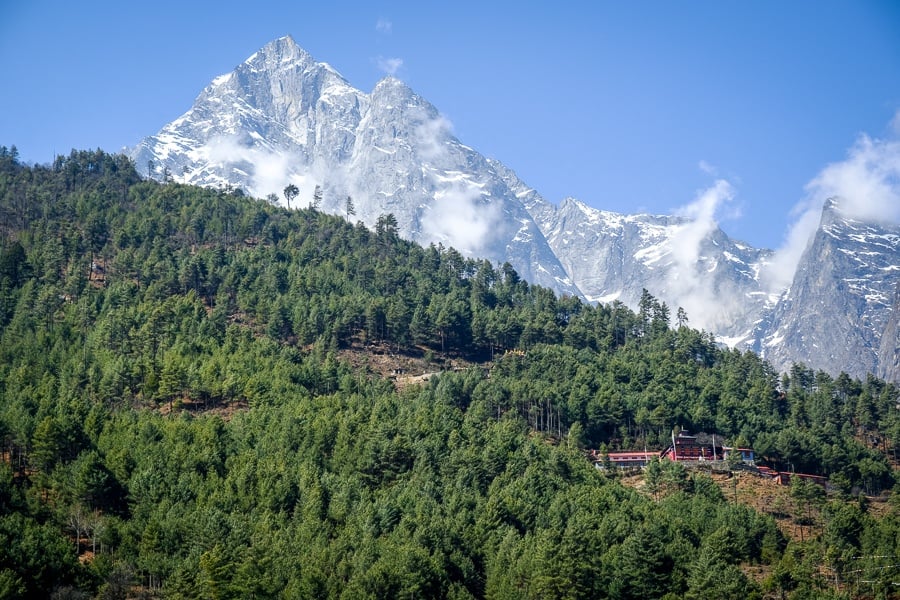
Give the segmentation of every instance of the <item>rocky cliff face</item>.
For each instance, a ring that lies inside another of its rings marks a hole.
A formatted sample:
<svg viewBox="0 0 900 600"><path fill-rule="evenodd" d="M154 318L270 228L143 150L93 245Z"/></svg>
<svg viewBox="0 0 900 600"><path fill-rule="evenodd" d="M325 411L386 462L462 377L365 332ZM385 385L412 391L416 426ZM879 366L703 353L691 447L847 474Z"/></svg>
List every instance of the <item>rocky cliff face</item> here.
<svg viewBox="0 0 900 600"><path fill-rule="evenodd" d="M691 318L693 326L713 331L733 344L749 335L750 326L763 310L767 299L759 280L761 264L770 253L752 248L731 239L716 226L700 232L698 222L679 217L644 215L625 215L594 209L574 199L566 199L557 209L532 205L535 217L560 262L588 299L603 302L619 300L630 306L637 305L643 288L669 305L673 311L682 306Z"/></svg>
<svg viewBox="0 0 900 600"><path fill-rule="evenodd" d="M191 109L156 134L143 140L131 153L140 169L152 162L155 176L165 167L176 180L208 186L229 185L241 187L258 196L280 191L289 179L302 179L305 166L348 155L353 145L355 125L368 104L368 98L355 90L337 73L326 64L317 62L289 38L280 38L255 53L231 73L218 77L200 93Z"/></svg>
<svg viewBox="0 0 900 600"><path fill-rule="evenodd" d="M279 199L286 184L293 183L301 190L294 207L308 206L317 185L323 192L322 210L342 214L346 209L348 196L352 198L356 218L372 226L381 214L394 213L402 236L424 244L437 243L454 247L464 255L511 263L525 279L570 295L579 295L530 216L488 160L457 140L438 110L394 77L382 80L369 95L353 88L327 64L317 62L288 36L265 46L228 74L216 78L198 97L190 110L130 151L140 170L148 167L158 178L164 169L175 180L207 186L237 186L260 198L274 193Z"/></svg>
<svg viewBox="0 0 900 600"><path fill-rule="evenodd" d="M895 292L890 317L881 338L881 342L878 355L878 367L877 376L889 381L900 382L900 284Z"/></svg>
<svg viewBox="0 0 900 600"><path fill-rule="evenodd" d="M308 206L317 185L323 190L322 210L346 216L347 198L352 197L356 218L372 227L382 214L394 213L402 236L420 243L452 246L465 255L510 263L525 280L597 302L618 300L635 309L643 288L669 305L672 314L683 306L693 327L707 329L728 345L756 350L784 371L796 360L833 373L844 371L859 378L875 371L895 380L899 377L896 291L900 274L899 228L853 220L833 202L826 205L819 230L811 241L789 290L769 295L760 277L773 253L732 240L711 221L668 216L624 215L595 209L573 198L554 206L501 163L485 157L457 140L437 109L396 78L386 77L368 95L354 88L326 63L317 62L288 36L269 43L228 74L215 78L186 113L130 151L140 170L203 186L237 186L260 198L273 194L280 203L283 188L293 182L301 191L291 208Z"/></svg>
<svg viewBox="0 0 900 600"><path fill-rule="evenodd" d="M832 373L844 371L859 378L879 370L879 355L893 354L889 339L882 339L892 318L897 286L900 281L900 228L859 221L842 211L836 199L825 204L819 229L804 253L791 286L782 296L768 318L757 348L766 359L782 370L787 370L792 362L801 362Z"/></svg>

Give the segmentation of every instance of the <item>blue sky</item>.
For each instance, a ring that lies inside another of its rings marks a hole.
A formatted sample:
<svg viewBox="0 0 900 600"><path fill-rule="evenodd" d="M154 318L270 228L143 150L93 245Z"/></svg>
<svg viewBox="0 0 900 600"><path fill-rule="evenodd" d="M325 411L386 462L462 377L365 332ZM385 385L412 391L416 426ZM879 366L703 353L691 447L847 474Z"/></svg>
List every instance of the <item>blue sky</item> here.
<svg viewBox="0 0 900 600"><path fill-rule="evenodd" d="M0 0L0 145L17 145L24 160L43 163L73 148L102 148L111 152L134 144L186 111L199 91L215 76L226 73L267 42L288 33L318 60L332 64L354 86L367 92L390 70L445 114L462 142L505 163L551 202L572 195L597 208L622 212L673 213L724 179L731 192L716 206L716 216L726 233L757 246L778 247L810 196L827 166L849 162L866 139L882 150L878 158L891 163L900 123L900 2L826 1L569 2L545 3L499 2L174 2L163 0L151 3ZM896 164L887 170L888 202L899 202Z"/></svg>

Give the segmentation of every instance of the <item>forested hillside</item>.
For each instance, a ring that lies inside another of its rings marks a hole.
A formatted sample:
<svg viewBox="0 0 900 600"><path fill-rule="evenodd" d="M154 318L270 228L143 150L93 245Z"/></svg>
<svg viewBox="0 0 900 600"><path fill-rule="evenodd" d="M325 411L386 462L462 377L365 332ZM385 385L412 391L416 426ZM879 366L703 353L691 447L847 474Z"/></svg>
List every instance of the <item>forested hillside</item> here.
<svg viewBox="0 0 900 600"><path fill-rule="evenodd" d="M11 149L0 149L0 597L331 598L613 598L892 597L900 580L900 507L893 494L877 517L861 495L886 493L894 484L900 429L899 390L873 377L863 381L812 372L799 364L782 377L754 354L720 349L710 335L689 328L689 316L645 294L637 314L618 304L591 306L522 281L510 266L467 259L451 248L418 246L400 239L392 215L383 215L374 231L313 209L289 210L241 194L140 179L127 157L78 151L47 166L23 166ZM786 540L770 516L728 500L710 478L669 462L653 495L629 489L585 460L584 448L661 448L676 427L719 434L735 444L749 444L774 468L829 476L838 493L802 495L821 515L821 534L801 542ZM362 363L342 359L348 349L368 348L417 358L433 370L461 365L401 390Z"/></svg>

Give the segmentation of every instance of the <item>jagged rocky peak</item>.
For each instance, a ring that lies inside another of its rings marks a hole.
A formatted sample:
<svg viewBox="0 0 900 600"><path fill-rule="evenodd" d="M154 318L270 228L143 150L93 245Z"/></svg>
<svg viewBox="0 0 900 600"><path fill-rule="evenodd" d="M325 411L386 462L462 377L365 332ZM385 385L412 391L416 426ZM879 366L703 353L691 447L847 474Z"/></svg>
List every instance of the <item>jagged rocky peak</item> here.
<svg viewBox="0 0 900 600"><path fill-rule="evenodd" d="M683 217L621 214L600 210L573 198L551 204L498 160L486 158L457 139L439 110L395 77L384 77L368 95L354 88L328 64L317 61L288 35L265 45L229 73L214 79L184 114L129 151L139 168L177 181L215 187L236 186L257 197L280 193L289 182L297 185L301 193L292 208L307 206L317 185L325 191L321 209L343 215L347 196L353 197L356 218L373 227L380 215L394 213L401 235L419 243L451 245L465 255L513 265L525 280L598 302L622 301L636 309L643 287L672 308L684 307L695 327L706 328L727 344L762 350L782 369L795 359L836 373L845 370L860 377L877 365L873 355L890 356L888 320L900 271L900 229L872 223L835 198L824 205L819 229L787 292L779 298L761 285L760 276L771 253L730 239L712 220L694 222Z"/></svg>
<svg viewBox="0 0 900 600"><path fill-rule="evenodd" d="M836 195L825 200L823 204L823 215L826 214L836 213L840 211L840 199Z"/></svg>
<svg viewBox="0 0 900 600"><path fill-rule="evenodd" d="M275 61L281 65L293 63L297 63L305 66L315 62L310 54L295 42L291 35L287 35L280 38L275 39L264 46L256 53L247 59L244 63L251 64L259 64L268 65Z"/></svg>
<svg viewBox="0 0 900 600"><path fill-rule="evenodd" d="M542 201L537 196L526 194L527 206L562 264L587 298L602 302L621 301L636 308L643 288L672 307L683 307L691 317L693 325L712 331L732 345L747 337L765 302L758 280L759 265L764 253L730 239L714 222L693 220L679 216L641 214L627 215L594 208L577 199L567 197L557 208Z"/></svg>
<svg viewBox="0 0 900 600"><path fill-rule="evenodd" d="M819 228L826 231L833 227L843 225L854 220L847 212L842 209L841 202L841 198L833 197L827 199L823 204L820 220Z"/></svg>
<svg viewBox="0 0 900 600"><path fill-rule="evenodd" d="M366 126L385 125L390 121L390 126L383 129L393 137L410 141L414 141L423 134L419 127L430 127L431 138L439 134L448 138L446 127L440 126L445 123L437 108L416 93L402 81L392 76L388 76L379 81L369 96L370 114Z"/></svg>
<svg viewBox="0 0 900 600"><path fill-rule="evenodd" d="M863 203L849 201L840 197L831 197L823 203L820 228L827 230L833 226L845 226L856 227L863 233L867 231L879 234L885 232L895 232L900 229L900 224Z"/></svg>
<svg viewBox="0 0 900 600"><path fill-rule="evenodd" d="M896 340L892 314L896 303L895 295L900 279L900 227L860 218L852 213L841 199L835 198L824 203L819 225L797 267L789 290L772 311L768 329L760 348L764 356L777 368L785 370L795 361L835 374L843 371L855 377L865 377L867 373L889 373L882 366L890 365L894 357L891 336Z"/></svg>
<svg viewBox="0 0 900 600"><path fill-rule="evenodd" d="M326 70L326 66L315 62L311 55L302 48L289 36L285 36L269 43L249 57L232 71L215 78L200 97L235 92L263 92L262 96L252 98L257 101L263 101L265 96L280 96L297 88L303 82L296 80L298 76L311 69L315 71ZM278 84L267 93L259 87L259 81L268 80Z"/></svg>
<svg viewBox="0 0 900 600"><path fill-rule="evenodd" d="M410 96L415 96L415 94L407 84L394 76L388 75L377 82L372 94L374 96L401 98L407 98Z"/></svg>
<svg viewBox="0 0 900 600"><path fill-rule="evenodd" d="M230 73L219 77L202 92L188 112L141 142L131 153L138 165L151 163L178 175L180 180L201 185L239 187L260 198L273 193L279 198L285 185L292 182L301 190L297 206L306 206L302 199L311 197L316 184L325 191L321 209L342 214L347 195L353 197L356 216L372 227L380 215L393 212L402 235L423 244L440 242L470 256L511 263L524 278L566 294L579 295L538 229L507 184L484 157L458 141L438 110L397 78L385 77L369 95L355 89L327 64L317 62L288 36L267 44Z"/></svg>
<svg viewBox="0 0 900 600"><path fill-rule="evenodd" d="M236 68L231 78L239 83L242 92L249 104L261 111L267 116L281 123L290 124L312 109L329 93L357 95L358 91L352 89L343 77L327 63L316 62L310 54L299 46L291 37L287 36L269 43Z"/></svg>

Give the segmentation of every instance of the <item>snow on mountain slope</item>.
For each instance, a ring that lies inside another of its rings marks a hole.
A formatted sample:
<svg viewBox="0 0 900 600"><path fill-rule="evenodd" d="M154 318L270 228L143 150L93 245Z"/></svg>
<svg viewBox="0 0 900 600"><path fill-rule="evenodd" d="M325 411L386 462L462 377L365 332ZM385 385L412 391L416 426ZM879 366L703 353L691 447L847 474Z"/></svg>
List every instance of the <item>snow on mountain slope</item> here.
<svg viewBox="0 0 900 600"><path fill-rule="evenodd" d="M383 78L368 95L354 88L329 65L316 61L288 36L269 43L229 73L213 79L186 113L129 151L140 170L198 185L239 187L258 197L277 196L291 182L301 191L292 208L307 206L317 185L324 191L321 210L344 215L348 196L353 198L355 217L372 227L381 214L394 213L402 236L423 244L436 243L457 248L463 255L510 263L525 280L597 302L620 301L636 309L643 288L669 305L672 312L684 307L693 327L706 329L730 346L758 350L782 370L799 360L834 373L844 370L859 377L877 369L898 376L898 348L890 346L898 328L896 293L900 264L898 229L851 219L833 203L826 205L821 225L787 291L765 289L763 274L774 253L731 240L718 226L710 213L685 217L619 214L596 209L572 198L553 205L497 160L488 159L459 141L437 109L396 78ZM718 181L714 193L728 195L728 185Z"/></svg>
<svg viewBox="0 0 900 600"><path fill-rule="evenodd" d="M882 346L882 336L889 328L896 305L895 293L900 283L900 227L857 220L843 211L838 200L830 200L824 206L819 227L802 258L790 288L784 293L768 320L768 327L760 337L756 349L777 368L787 371L793 362L802 362L831 373L845 372L856 377L879 371L880 353L886 354L883 373L894 359L895 348Z"/></svg>
<svg viewBox="0 0 900 600"><path fill-rule="evenodd" d="M770 253L733 241L717 227L699 231L697 221L681 217L645 215L626 215L595 209L577 200L567 199L556 208L533 202L529 207L561 263L588 299L603 302L618 300L632 307L637 306L643 288L668 304L673 311L678 307L684 308L693 326L711 331L735 344L744 339L750 331L748 324L754 321L765 306L767 298L761 286L759 276L761 265Z"/></svg>
<svg viewBox="0 0 900 600"><path fill-rule="evenodd" d="M381 214L394 213L402 236L424 244L437 243L457 248L464 255L511 263L523 278L565 294L580 295L525 209L484 157L458 141L438 110L393 76L380 81L370 95L353 88L331 66L316 61L288 36L269 43L230 73L218 77L199 95L190 110L130 151L140 170L148 165L157 177L163 168L177 181L209 186L235 185L258 197L280 193L289 182L301 190L295 208L308 204L317 185L323 189L322 210L343 214L348 196L352 197L357 218L372 226Z"/></svg>

